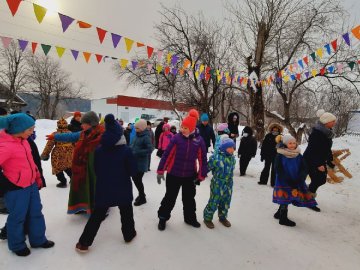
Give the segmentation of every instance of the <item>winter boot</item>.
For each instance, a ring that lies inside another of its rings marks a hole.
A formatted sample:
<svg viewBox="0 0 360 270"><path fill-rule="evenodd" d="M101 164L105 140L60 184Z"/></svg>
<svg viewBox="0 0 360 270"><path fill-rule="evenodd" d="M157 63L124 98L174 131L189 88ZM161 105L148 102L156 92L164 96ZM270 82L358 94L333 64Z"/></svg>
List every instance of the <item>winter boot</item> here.
<svg viewBox="0 0 360 270"><path fill-rule="evenodd" d="M30 253L31 253L29 248L27 247L24 248L24 249L17 251L13 252L18 256L23 257L30 255Z"/></svg>
<svg viewBox="0 0 360 270"><path fill-rule="evenodd" d="M296 223L287 218L288 211L287 206L281 206L280 212L280 216L279 223L281 225L292 227L296 226Z"/></svg>
<svg viewBox="0 0 360 270"><path fill-rule="evenodd" d="M212 229L215 227L212 221L210 220L211 221L204 220L204 224L205 224L207 228Z"/></svg>
<svg viewBox="0 0 360 270"><path fill-rule="evenodd" d="M221 223L226 227L231 227L231 223L225 218L221 219L219 219L220 224Z"/></svg>
<svg viewBox="0 0 360 270"><path fill-rule="evenodd" d="M158 225L158 229L161 231L164 231L166 227L166 220L161 218L160 217Z"/></svg>
<svg viewBox="0 0 360 270"><path fill-rule="evenodd" d="M67 183L65 182L61 182L57 184L56 187L61 188L66 188L67 187Z"/></svg>
<svg viewBox="0 0 360 270"><path fill-rule="evenodd" d="M196 219L192 220L186 220L185 218L185 223L192 226L196 228L200 228L201 226L201 225Z"/></svg>
<svg viewBox="0 0 360 270"><path fill-rule="evenodd" d="M131 242L135 237L137 234L135 230L134 231L130 236L124 237L124 241L127 243Z"/></svg>
<svg viewBox="0 0 360 270"><path fill-rule="evenodd" d="M275 214L274 215L275 220L276 219L280 219L280 206L279 208Z"/></svg>
<svg viewBox="0 0 360 270"><path fill-rule="evenodd" d="M81 253L85 253L89 251L89 247L81 244L81 243L78 242L76 245L75 249L77 249L75 250Z"/></svg>
<svg viewBox="0 0 360 270"><path fill-rule="evenodd" d="M7 229L5 225L1 230L0 233L0 240L6 240L7 238Z"/></svg>
<svg viewBox="0 0 360 270"><path fill-rule="evenodd" d="M38 246L32 246L32 248L42 248L46 249L51 248L56 244L52 241L49 240L45 241L42 245Z"/></svg>
<svg viewBox="0 0 360 270"><path fill-rule="evenodd" d="M135 199L134 206L139 206L146 203L147 202L146 200L146 196L144 195L140 195Z"/></svg>
<svg viewBox="0 0 360 270"><path fill-rule="evenodd" d="M320 208L316 206L311 206L313 207L307 207L310 209L316 212L320 212L322 210Z"/></svg>

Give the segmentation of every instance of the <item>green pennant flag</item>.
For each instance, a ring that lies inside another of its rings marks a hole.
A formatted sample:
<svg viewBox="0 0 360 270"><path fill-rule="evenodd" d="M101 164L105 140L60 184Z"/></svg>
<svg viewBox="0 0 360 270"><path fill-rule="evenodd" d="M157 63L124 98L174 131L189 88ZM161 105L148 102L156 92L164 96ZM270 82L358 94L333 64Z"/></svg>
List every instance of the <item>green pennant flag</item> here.
<svg viewBox="0 0 360 270"><path fill-rule="evenodd" d="M46 55L46 57L49 52L51 48L51 45L41 44L41 46L43 50L45 55Z"/></svg>
<svg viewBox="0 0 360 270"><path fill-rule="evenodd" d="M314 52L310 54L310 55L315 63L316 59L316 53Z"/></svg>
<svg viewBox="0 0 360 270"><path fill-rule="evenodd" d="M348 64L351 70L352 71L355 65L355 62L349 62Z"/></svg>

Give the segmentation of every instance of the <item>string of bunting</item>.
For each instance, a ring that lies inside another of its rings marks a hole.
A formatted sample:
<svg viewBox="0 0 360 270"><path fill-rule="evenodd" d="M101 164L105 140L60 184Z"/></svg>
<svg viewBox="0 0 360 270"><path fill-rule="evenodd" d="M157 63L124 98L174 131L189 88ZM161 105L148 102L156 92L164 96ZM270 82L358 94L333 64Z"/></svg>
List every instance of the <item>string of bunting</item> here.
<svg viewBox="0 0 360 270"><path fill-rule="evenodd" d="M341 63L320 68L312 68L310 64L315 64L317 59L322 59L325 54L330 55L338 50L339 40L335 39L310 54L298 59L283 70L273 74L262 80L234 74L209 67L203 64L196 64L187 59L183 60L183 63L179 63L179 56L170 52L166 53L166 59L163 59L164 52L153 47L115 33L110 32L100 27L94 26L92 24L76 19L64 14L57 12L62 26L63 33L65 33L70 26L75 21L80 29L96 28L100 44L102 45L108 33L110 33L113 46L116 50L122 38L124 41L126 50L128 54L132 49L134 44L138 47L146 47L146 51L148 58L157 57L157 63L155 67L148 62L147 67L149 72L154 68L158 73L163 72L166 74L182 75L187 74L196 78L208 80L211 78L216 79L220 82L230 84L236 82L240 85L255 84L260 84L264 87L269 86L273 83L294 81L308 78L311 76L323 75L326 73L342 73L345 66ZM6 0L12 15L15 16L21 3L25 1L31 3L33 6L35 17L40 24L46 15L48 9L44 7L26 0ZM349 46L351 46L351 35L360 41L360 24L350 31L342 35L341 39ZM119 60L120 67L124 69L129 65L134 69L145 66L144 61L129 60L123 58ZM84 51L83 55L87 64L90 60L91 55L95 55L98 63L108 58L115 60L119 58L113 57L105 56ZM46 56L49 52L52 45L40 44ZM58 56L61 58L66 49L55 45ZM347 63L349 68L353 70L356 64L360 64L360 60L355 60ZM4 47L11 43L11 38L5 37L1 37ZM80 51L70 49L75 61ZM22 40L19 44L21 50L29 41ZM31 41L33 54L38 43ZM192 69L196 70L193 73Z"/></svg>

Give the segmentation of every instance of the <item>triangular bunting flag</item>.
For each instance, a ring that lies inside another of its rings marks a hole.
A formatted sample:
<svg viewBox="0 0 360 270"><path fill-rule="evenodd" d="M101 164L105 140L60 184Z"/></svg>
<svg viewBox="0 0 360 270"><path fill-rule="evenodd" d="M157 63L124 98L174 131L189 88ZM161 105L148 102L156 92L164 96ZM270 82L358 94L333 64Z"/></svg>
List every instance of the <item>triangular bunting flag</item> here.
<svg viewBox="0 0 360 270"><path fill-rule="evenodd" d="M188 59L185 59L183 64L183 68L186 69L190 67L191 63L192 62Z"/></svg>
<svg viewBox="0 0 360 270"><path fill-rule="evenodd" d="M298 60L298 63L301 68L304 69L303 61L302 60Z"/></svg>
<svg viewBox="0 0 360 270"><path fill-rule="evenodd" d="M287 76L283 76L285 77L283 78L286 83L289 81L289 76L285 75Z"/></svg>
<svg viewBox="0 0 360 270"><path fill-rule="evenodd" d="M330 44L327 44L323 47L325 47L328 54L329 56L331 53L331 51Z"/></svg>
<svg viewBox="0 0 360 270"><path fill-rule="evenodd" d="M299 73L296 74L296 79L299 80L301 79L301 74Z"/></svg>
<svg viewBox="0 0 360 270"><path fill-rule="evenodd" d="M295 74L294 76L292 73L291 78L291 80L294 81L296 80Z"/></svg>
<svg viewBox="0 0 360 270"><path fill-rule="evenodd" d="M12 38L8 37L1 37L1 40L3 44L3 46L6 50L8 48L12 40Z"/></svg>
<svg viewBox="0 0 360 270"><path fill-rule="evenodd" d="M360 25L356 26L356 27L352 29L352 34L358 39L360 39Z"/></svg>
<svg viewBox="0 0 360 270"><path fill-rule="evenodd" d="M158 74L160 74L161 70L162 72L163 67L161 65L157 65L156 68Z"/></svg>
<svg viewBox="0 0 360 270"><path fill-rule="evenodd" d="M56 46L56 50L59 57L60 59L62 57L65 51L65 48Z"/></svg>
<svg viewBox="0 0 360 270"><path fill-rule="evenodd" d="M343 69L343 64L342 63L338 63L337 66L337 71L339 74L342 73Z"/></svg>
<svg viewBox="0 0 360 270"><path fill-rule="evenodd" d="M158 62L161 62L163 54L163 51L158 51L157 54Z"/></svg>
<svg viewBox="0 0 360 270"><path fill-rule="evenodd" d="M327 68L329 73L333 73L334 71L334 66L330 66Z"/></svg>
<svg viewBox="0 0 360 270"><path fill-rule="evenodd" d="M21 0L7 0L7 3L12 14L13 17L16 13L20 4L23 1Z"/></svg>
<svg viewBox="0 0 360 270"><path fill-rule="evenodd" d="M118 44L122 37L121 35L116 35L118 34L111 33L113 44L114 48L117 48Z"/></svg>
<svg viewBox="0 0 360 270"><path fill-rule="evenodd" d="M317 70L315 69L314 68L311 72L313 77L315 77L317 74Z"/></svg>
<svg viewBox="0 0 360 270"><path fill-rule="evenodd" d="M305 72L306 79L307 78L308 78L310 74L309 72Z"/></svg>
<svg viewBox="0 0 360 270"><path fill-rule="evenodd" d="M95 54L98 64L99 63L102 61L103 57L103 56L99 54Z"/></svg>
<svg viewBox="0 0 360 270"><path fill-rule="evenodd" d="M137 47L144 47L145 46L144 43L137 42Z"/></svg>
<svg viewBox="0 0 360 270"><path fill-rule="evenodd" d="M314 52L310 54L310 55L315 63L316 59L316 53Z"/></svg>
<svg viewBox="0 0 360 270"><path fill-rule="evenodd" d="M154 50L155 49L149 46L147 46L147 49L148 59L150 59L153 53Z"/></svg>
<svg viewBox="0 0 360 270"><path fill-rule="evenodd" d="M81 28L90 28L93 26L91 24L81 21L76 22L78 23L80 29Z"/></svg>
<svg viewBox="0 0 360 270"><path fill-rule="evenodd" d="M49 52L51 48L51 45L41 44L41 46L45 55L47 55Z"/></svg>
<svg viewBox="0 0 360 270"><path fill-rule="evenodd" d="M154 64L148 64L147 67L149 74L151 72L153 65Z"/></svg>
<svg viewBox="0 0 360 270"><path fill-rule="evenodd" d="M171 59L171 63L172 65L176 65L178 61L179 57L177 55L173 55Z"/></svg>
<svg viewBox="0 0 360 270"><path fill-rule="evenodd" d="M320 74L323 76L324 75L326 70L324 66L323 68L320 69Z"/></svg>
<svg viewBox="0 0 360 270"><path fill-rule="evenodd" d="M138 62L136 61L132 61L132 66L133 70L135 70L138 64Z"/></svg>
<svg viewBox="0 0 360 270"><path fill-rule="evenodd" d="M47 9L39 5L35 4L33 4L34 12L37 19L39 23L43 23L42 22L46 14L47 10Z"/></svg>
<svg viewBox="0 0 360 270"><path fill-rule="evenodd" d="M135 40L132 40L128 38L125 37L124 39L125 41L126 49L128 53L131 51L134 41Z"/></svg>
<svg viewBox="0 0 360 270"><path fill-rule="evenodd" d="M348 64L351 70L352 71L355 65L355 62L349 62Z"/></svg>
<svg viewBox="0 0 360 270"><path fill-rule="evenodd" d="M331 44L332 47L335 52L337 49L337 39L336 39L332 41Z"/></svg>
<svg viewBox="0 0 360 270"><path fill-rule="evenodd" d="M101 43L103 43L105 36L107 32L107 31L101 28L97 27L96 27L98 35L100 42Z"/></svg>
<svg viewBox="0 0 360 270"><path fill-rule="evenodd" d="M324 49L320 48L316 51L316 53L321 60L323 55L323 50Z"/></svg>
<svg viewBox="0 0 360 270"><path fill-rule="evenodd" d="M74 20L74 19L66 15L64 15L60 13L58 13L60 20L62 24L63 33L64 32L65 32Z"/></svg>
<svg viewBox="0 0 360 270"><path fill-rule="evenodd" d="M22 52L23 51L24 52L28 44L28 41L24 40L18 40L19 46Z"/></svg>
<svg viewBox="0 0 360 270"><path fill-rule="evenodd" d="M346 33L342 35L343 38L347 45L350 46L350 40L349 33Z"/></svg>
<svg viewBox="0 0 360 270"><path fill-rule="evenodd" d="M169 53L167 55L167 64L170 64L171 62L172 55L173 54Z"/></svg>
<svg viewBox="0 0 360 270"><path fill-rule="evenodd" d="M76 61L78 57L79 51L75 50L71 50L71 52L73 56L75 61Z"/></svg>
<svg viewBox="0 0 360 270"><path fill-rule="evenodd" d="M122 69L125 69L128 63L128 60L126 59L120 59L120 65Z"/></svg>
<svg viewBox="0 0 360 270"><path fill-rule="evenodd" d="M170 67L167 66L165 69L165 75L168 75L170 71Z"/></svg>
<svg viewBox="0 0 360 270"><path fill-rule="evenodd" d="M179 71L179 75L182 76L183 76L185 72L184 69L180 69ZM210 75L209 74L209 79L206 80L209 80L210 79Z"/></svg>
<svg viewBox="0 0 360 270"><path fill-rule="evenodd" d="M308 65L309 65L308 55L307 57L306 55L303 59L307 66Z"/></svg>
<svg viewBox="0 0 360 270"><path fill-rule="evenodd" d="M86 63L88 63L90 59L91 55L91 53L87 52L83 52L83 55L85 59Z"/></svg>
<svg viewBox="0 0 360 270"><path fill-rule="evenodd" d="M38 44L39 43L34 42L32 42L32 51L34 55Z"/></svg>

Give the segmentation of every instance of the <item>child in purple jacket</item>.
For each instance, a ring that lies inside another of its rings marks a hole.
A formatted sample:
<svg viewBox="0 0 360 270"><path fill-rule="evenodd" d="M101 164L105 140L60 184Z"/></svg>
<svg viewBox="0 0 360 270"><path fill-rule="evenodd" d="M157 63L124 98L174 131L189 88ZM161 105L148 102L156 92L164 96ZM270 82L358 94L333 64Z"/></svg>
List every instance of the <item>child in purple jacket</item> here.
<svg viewBox="0 0 360 270"><path fill-rule="evenodd" d="M190 110L189 114L182 122L179 134L174 135L164 153L159 164L157 172L157 179L159 184L161 184L161 180L165 180L163 172L167 171L166 182L166 193L161 203L158 213L159 220L158 229L161 231L165 230L166 225L166 221L170 219L172 209L174 208L180 188L182 188L183 214L185 223L194 227L199 228L201 224L197 221L196 212L196 206L195 197L196 191L195 184L198 185L204 180L207 174L207 164L206 147L203 139L195 131L199 113L195 110ZM198 161L199 168L196 166Z"/></svg>

